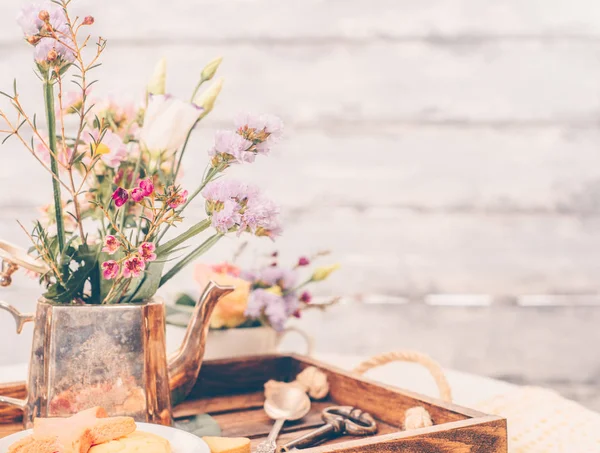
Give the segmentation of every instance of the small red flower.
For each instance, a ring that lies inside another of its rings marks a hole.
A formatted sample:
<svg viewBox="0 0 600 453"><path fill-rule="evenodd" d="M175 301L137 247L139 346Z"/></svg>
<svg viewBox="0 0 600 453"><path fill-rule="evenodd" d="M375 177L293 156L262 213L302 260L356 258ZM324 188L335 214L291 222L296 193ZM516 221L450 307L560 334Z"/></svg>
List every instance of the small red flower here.
<svg viewBox="0 0 600 453"><path fill-rule="evenodd" d="M300 257L298 261L298 266L306 266L310 264L310 262L308 258L304 257Z"/></svg>
<svg viewBox="0 0 600 453"><path fill-rule="evenodd" d="M296 310L293 314L293 316L297 318L301 318L301 312L300 310Z"/></svg>
<svg viewBox="0 0 600 453"><path fill-rule="evenodd" d="M311 294L308 292L306 291L302 293L299 299L301 301L308 304L309 303L311 302L312 298Z"/></svg>
<svg viewBox="0 0 600 453"><path fill-rule="evenodd" d="M144 194L142 189L138 187L131 190L130 194L133 201L138 202L142 201L144 198Z"/></svg>
<svg viewBox="0 0 600 453"><path fill-rule="evenodd" d="M141 180L139 183L139 187L142 191L144 196L150 196L154 191L154 186L151 179L147 179L145 180Z"/></svg>
<svg viewBox="0 0 600 453"><path fill-rule="evenodd" d="M120 187L118 187L114 192L112 196L113 201L114 199L115 205L116 207L120 207L124 205L128 200L129 196L128 192L124 189Z"/></svg>
<svg viewBox="0 0 600 453"><path fill-rule="evenodd" d="M85 25L90 25L94 24L94 20L95 21L93 16L86 16L83 20L82 24Z"/></svg>

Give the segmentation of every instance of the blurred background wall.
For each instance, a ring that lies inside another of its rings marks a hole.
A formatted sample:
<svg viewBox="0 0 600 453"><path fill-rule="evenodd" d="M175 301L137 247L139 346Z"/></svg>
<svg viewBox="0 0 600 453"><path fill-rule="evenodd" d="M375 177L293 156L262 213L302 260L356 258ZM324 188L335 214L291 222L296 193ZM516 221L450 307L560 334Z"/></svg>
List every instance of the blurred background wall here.
<svg viewBox="0 0 600 453"><path fill-rule="evenodd" d="M600 357L594 350L600 339L600 279L600 3L595 0L196 0L105 1L73 0L74 10L96 17L95 30L109 41L94 93L140 99L151 70L160 56L169 59L168 91L187 99L205 63L217 56L225 57L219 72L226 80L215 111L201 124L185 162L186 181L192 182L203 170L214 129L229 127L235 113L246 110L277 113L287 124L286 138L271 156L235 172L242 178L262 185L282 206L286 229L278 243L253 243L250 255L278 250L288 260L321 249L330 249L344 269L319 289L322 295L343 295L345 302L327 313L312 312L298 324L316 337L319 351L369 355L391 349L412 348L428 352L447 366L522 383L551 386L600 410ZM28 222L37 215L37 207L50 201L50 179L14 141L0 147L0 237L27 246L27 239L14 220ZM32 71L32 54L14 21L20 0L2 0L0 7L0 89L10 89L14 76L18 79L23 103L32 111L42 112L41 88ZM0 315L0 365L25 361L30 339L12 337L12 319ZM25 310L31 308L40 291L22 275L0 296ZM238 244L232 239L212 251L206 260L228 260ZM166 297L195 286L190 271L167 289ZM200 219L202 211L199 205L189 221Z"/></svg>

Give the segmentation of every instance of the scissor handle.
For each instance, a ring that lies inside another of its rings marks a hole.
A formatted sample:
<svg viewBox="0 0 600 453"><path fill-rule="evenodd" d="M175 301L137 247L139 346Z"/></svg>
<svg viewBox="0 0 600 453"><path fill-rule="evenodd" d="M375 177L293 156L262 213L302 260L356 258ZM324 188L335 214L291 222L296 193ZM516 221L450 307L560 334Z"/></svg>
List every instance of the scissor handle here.
<svg viewBox="0 0 600 453"><path fill-rule="evenodd" d="M332 425L342 425L340 433L346 433L357 436L361 436L373 434L377 432L377 424L373 417L368 413L361 410L361 409L350 406L332 406L325 409L322 414L323 421Z"/></svg>

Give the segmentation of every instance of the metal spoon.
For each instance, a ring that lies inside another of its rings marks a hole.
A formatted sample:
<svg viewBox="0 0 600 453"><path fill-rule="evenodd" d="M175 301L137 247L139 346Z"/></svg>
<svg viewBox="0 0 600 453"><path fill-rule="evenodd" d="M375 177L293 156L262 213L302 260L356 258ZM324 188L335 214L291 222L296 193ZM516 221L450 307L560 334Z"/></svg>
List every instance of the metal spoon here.
<svg viewBox="0 0 600 453"><path fill-rule="evenodd" d="M271 394L264 404L264 409L268 416L275 421L275 422L266 440L262 441L257 447L255 453L274 453L277 447L276 440L281 429L286 421L292 421L300 419L306 415L310 410L311 404L310 399L304 390L293 386L282 386Z"/></svg>

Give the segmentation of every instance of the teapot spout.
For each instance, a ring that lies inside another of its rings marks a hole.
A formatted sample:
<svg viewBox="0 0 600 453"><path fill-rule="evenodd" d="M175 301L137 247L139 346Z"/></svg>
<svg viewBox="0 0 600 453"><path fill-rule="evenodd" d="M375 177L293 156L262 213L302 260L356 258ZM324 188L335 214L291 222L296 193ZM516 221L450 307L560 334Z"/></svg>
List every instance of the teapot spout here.
<svg viewBox="0 0 600 453"><path fill-rule="evenodd" d="M196 305L188 326L184 339L178 351L169 357L168 368L172 404L175 405L183 401L191 391L195 384L201 368L205 350L206 339L210 324L210 319L214 309L221 298L232 292L236 288L229 286L221 286L211 281L205 288Z"/></svg>

